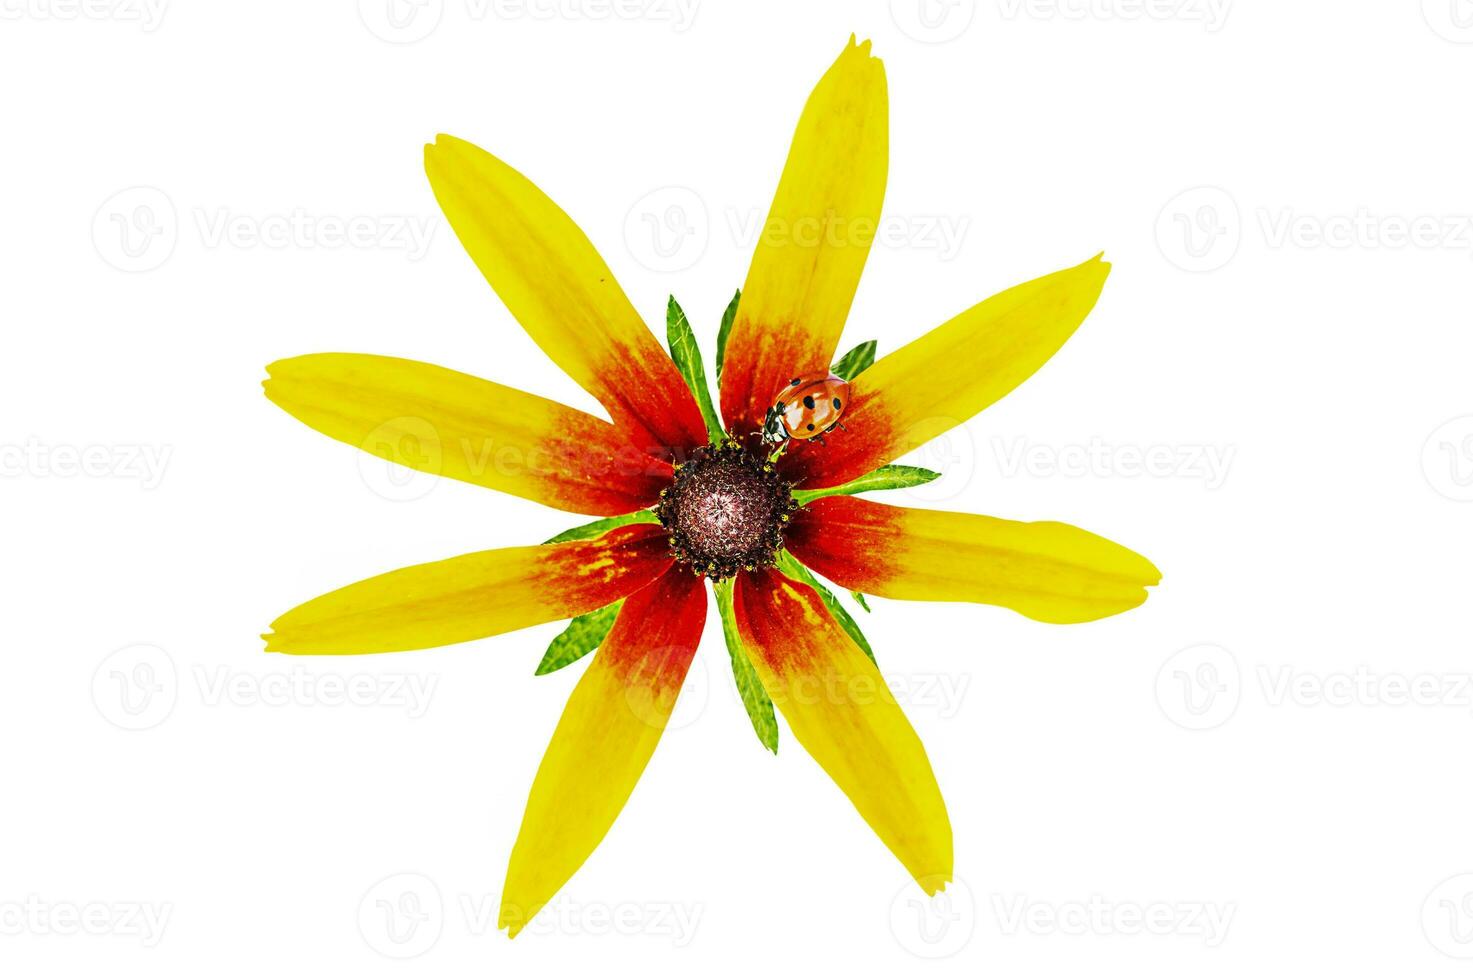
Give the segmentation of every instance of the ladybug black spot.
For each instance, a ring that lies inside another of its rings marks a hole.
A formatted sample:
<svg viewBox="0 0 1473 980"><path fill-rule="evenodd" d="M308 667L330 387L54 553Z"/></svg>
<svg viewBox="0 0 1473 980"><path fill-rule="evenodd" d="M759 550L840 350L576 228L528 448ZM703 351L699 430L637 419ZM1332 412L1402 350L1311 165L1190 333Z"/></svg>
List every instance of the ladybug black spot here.
<svg viewBox="0 0 1473 980"><path fill-rule="evenodd" d="M836 410L841 408L841 400L835 396L832 401L833 406Z"/></svg>
<svg viewBox="0 0 1473 980"><path fill-rule="evenodd" d="M812 423L808 423L807 426L807 430L811 431L815 429L815 425Z"/></svg>
<svg viewBox="0 0 1473 980"><path fill-rule="evenodd" d="M795 387L801 384L802 380L801 378L794 378L790 381L791 386Z"/></svg>
<svg viewBox="0 0 1473 980"><path fill-rule="evenodd" d="M812 395L808 395L803 398L803 403L806 408L810 410L815 409L815 401Z"/></svg>

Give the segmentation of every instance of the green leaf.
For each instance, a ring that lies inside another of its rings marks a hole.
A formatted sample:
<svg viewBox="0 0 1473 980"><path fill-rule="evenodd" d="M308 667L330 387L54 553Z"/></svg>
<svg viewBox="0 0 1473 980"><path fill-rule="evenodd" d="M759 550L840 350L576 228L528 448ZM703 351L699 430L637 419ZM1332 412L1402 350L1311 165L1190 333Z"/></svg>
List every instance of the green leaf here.
<svg viewBox="0 0 1473 980"><path fill-rule="evenodd" d="M831 371L848 382L859 374L874 364L877 345L877 341L871 340L858 345L847 353L832 366Z"/></svg>
<svg viewBox="0 0 1473 980"><path fill-rule="evenodd" d="M734 677L739 694L759 740L770 752L777 754L778 734L773 705L743 647L734 619L732 591L732 579L714 583L714 591L727 647L730 655Z"/></svg>
<svg viewBox="0 0 1473 980"><path fill-rule="evenodd" d="M924 484L939 478L941 473L920 467L893 464L880 467L863 476L842 485L809 491L794 490L793 496L801 505L823 497L838 495L850 495L863 492L905 488Z"/></svg>
<svg viewBox="0 0 1473 980"><path fill-rule="evenodd" d="M667 303L667 341L671 356L695 398L707 427L709 437L714 440L720 440L724 434L709 392L704 366L694 333L683 311L672 294Z"/></svg>
<svg viewBox="0 0 1473 980"><path fill-rule="evenodd" d="M778 569L791 578L797 579L814 589L838 623L871 660L875 663L875 655L870 645L855 621L839 602L836 596L826 587L804 566L785 550L779 553L777 561Z"/></svg>
<svg viewBox="0 0 1473 980"><path fill-rule="evenodd" d="M872 612L867 602L865 595L859 592L851 590L850 594L859 605L868 613Z"/></svg>
<svg viewBox="0 0 1473 980"><path fill-rule="evenodd" d="M592 539L612 529L634 523L658 523L658 519L652 511L642 510L627 514L601 519L569 529L547 540L543 544L551 544Z"/></svg>
<svg viewBox="0 0 1473 980"><path fill-rule="evenodd" d="M723 313L717 338L716 359L716 374L719 383L721 377L724 363L724 354L728 339L737 311L741 293L739 288Z"/></svg>
<svg viewBox="0 0 1473 980"><path fill-rule="evenodd" d="M550 644L535 673L543 675L556 671L580 659L597 648L608 634L622 605L621 599L598 610L575 617L568 625Z"/></svg>

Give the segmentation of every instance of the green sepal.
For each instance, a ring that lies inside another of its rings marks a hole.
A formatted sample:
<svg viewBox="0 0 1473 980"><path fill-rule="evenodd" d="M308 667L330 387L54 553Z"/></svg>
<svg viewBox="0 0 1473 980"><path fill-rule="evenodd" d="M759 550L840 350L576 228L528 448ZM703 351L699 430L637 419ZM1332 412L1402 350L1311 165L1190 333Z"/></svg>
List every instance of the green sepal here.
<svg viewBox="0 0 1473 980"><path fill-rule="evenodd" d="M874 364L878 341L870 340L855 347L833 364L830 371L846 381L851 381L859 374Z"/></svg>
<svg viewBox="0 0 1473 980"><path fill-rule="evenodd" d="M542 543L551 544L591 539L599 536L609 530L630 524L641 523L658 523L658 518L652 511L642 510L626 514L601 519L563 531Z"/></svg>
<svg viewBox="0 0 1473 980"><path fill-rule="evenodd" d="M800 581L814 589L841 627L872 661L877 662L873 650L856 622L839 602L836 596L813 575L810 571L788 552L785 550L779 553L777 560L777 568L786 575Z"/></svg>
<svg viewBox="0 0 1473 980"><path fill-rule="evenodd" d="M850 495L863 492L907 488L928 483L937 479L942 475L938 472L915 466L891 464L879 467L871 472L842 485L808 491L795 490L792 495L802 505L821 498L836 495Z"/></svg>
<svg viewBox="0 0 1473 980"><path fill-rule="evenodd" d="M741 292L738 288L726 308L721 319L719 331L717 336L716 357L716 374L718 382L720 381L724 364L724 354L729 336L738 308Z"/></svg>
<svg viewBox="0 0 1473 980"><path fill-rule="evenodd" d="M567 626L549 645L535 672L538 676L551 673L577 661L598 647L610 631L623 602L622 598L596 611L574 617Z"/></svg>
<svg viewBox="0 0 1473 980"><path fill-rule="evenodd" d="M667 303L667 343L673 360L688 386L697 403L708 431L708 437L713 440L720 440L724 433L710 395L704 366L697 341L687 318L672 294Z"/></svg>
<svg viewBox="0 0 1473 980"><path fill-rule="evenodd" d="M778 742L778 732L773 704L761 682L743 646L735 623L733 605L733 580L712 583L722 623L723 633L730 656L734 678L739 694L759 741L770 751L776 755Z"/></svg>

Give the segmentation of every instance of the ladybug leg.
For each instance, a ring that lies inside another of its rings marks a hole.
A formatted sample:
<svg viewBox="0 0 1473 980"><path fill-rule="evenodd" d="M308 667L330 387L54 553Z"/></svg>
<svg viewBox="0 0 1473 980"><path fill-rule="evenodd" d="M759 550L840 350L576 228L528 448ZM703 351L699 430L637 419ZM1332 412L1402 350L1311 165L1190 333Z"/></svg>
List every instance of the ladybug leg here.
<svg viewBox="0 0 1473 980"><path fill-rule="evenodd" d="M833 425L842 431L847 432L847 427L843 425L842 421L836 421Z"/></svg>
<svg viewBox="0 0 1473 980"><path fill-rule="evenodd" d="M820 433L813 437L818 441L821 446L826 446L826 442L824 438L824 433Z"/></svg>

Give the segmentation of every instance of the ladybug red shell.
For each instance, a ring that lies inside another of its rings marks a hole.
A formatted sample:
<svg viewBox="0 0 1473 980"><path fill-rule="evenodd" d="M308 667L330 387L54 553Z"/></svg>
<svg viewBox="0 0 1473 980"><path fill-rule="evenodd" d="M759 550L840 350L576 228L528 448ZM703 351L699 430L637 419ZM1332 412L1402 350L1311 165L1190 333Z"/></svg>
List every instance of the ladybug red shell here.
<svg viewBox="0 0 1473 980"><path fill-rule="evenodd" d="M836 374L828 373L824 376L796 377L775 394L765 419L762 433L764 440L773 443L789 438L796 440L818 439L821 443L823 434L840 425L840 418L849 400L850 384Z"/></svg>

